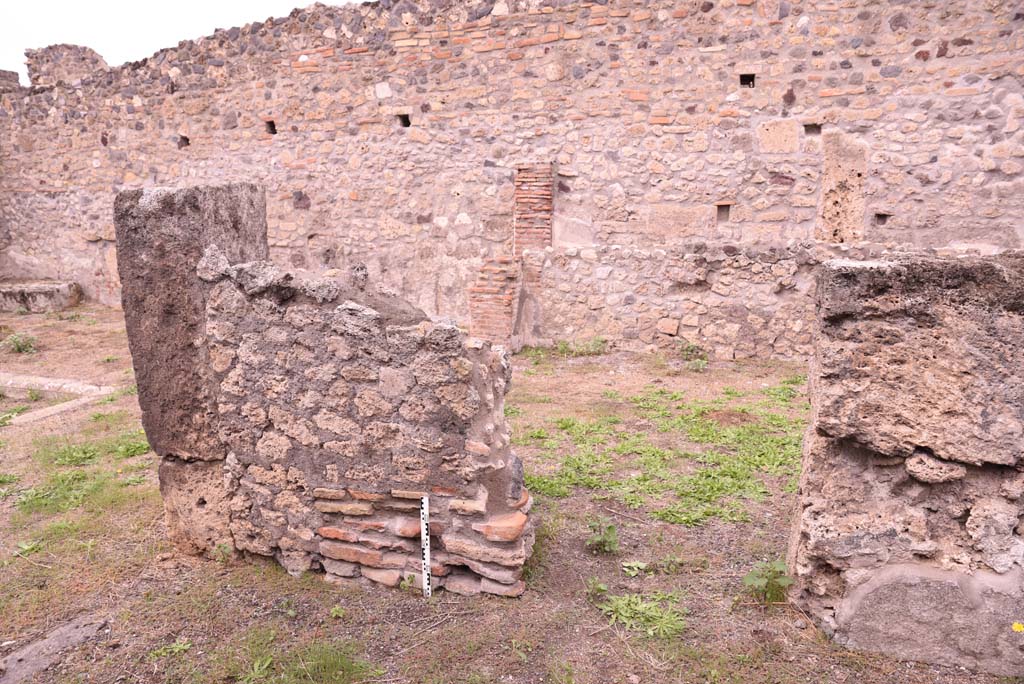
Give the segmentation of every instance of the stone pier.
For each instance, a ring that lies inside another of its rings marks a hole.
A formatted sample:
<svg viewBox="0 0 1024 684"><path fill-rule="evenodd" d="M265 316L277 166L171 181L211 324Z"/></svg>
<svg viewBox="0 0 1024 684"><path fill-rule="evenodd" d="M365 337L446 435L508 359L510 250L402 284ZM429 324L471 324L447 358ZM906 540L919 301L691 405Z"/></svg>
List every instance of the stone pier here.
<svg viewBox="0 0 1024 684"><path fill-rule="evenodd" d="M842 645L901 658L962 666L1008 676L1024 676L1024 635L1011 629L1014 622L1024 622L1024 273L1024 254L983 258L903 258L872 262L832 261L823 266L818 279L817 341L810 377L813 415L805 442L799 511L790 552L798 603Z"/></svg>

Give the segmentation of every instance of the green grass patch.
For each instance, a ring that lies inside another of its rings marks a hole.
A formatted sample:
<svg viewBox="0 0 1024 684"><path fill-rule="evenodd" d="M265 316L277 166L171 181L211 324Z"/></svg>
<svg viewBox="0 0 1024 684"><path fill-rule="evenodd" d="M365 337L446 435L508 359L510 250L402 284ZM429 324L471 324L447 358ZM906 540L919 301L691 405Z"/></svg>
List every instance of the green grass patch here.
<svg viewBox="0 0 1024 684"><path fill-rule="evenodd" d="M122 425L129 420L129 415L127 411L121 410L109 412L97 412L92 414L89 419L91 424L100 428L107 428Z"/></svg>
<svg viewBox="0 0 1024 684"><path fill-rule="evenodd" d="M679 598L675 593L656 593L648 595L638 594L611 595L596 606L609 618L611 625L620 624L627 629L642 632L648 636L666 639L678 636L683 633L686 627L685 618L685 611L678 606Z"/></svg>
<svg viewBox="0 0 1024 684"><path fill-rule="evenodd" d="M65 437L53 437L37 440L33 458L38 462L47 466L79 466L97 463L101 457L109 456L118 459L127 459L147 453L151 449L142 430L133 430L105 438L79 442L71 442Z"/></svg>
<svg viewBox="0 0 1024 684"><path fill-rule="evenodd" d="M62 513L80 506L90 497L97 495L109 485L113 478L108 473L77 471L62 471L50 474L42 484L22 491L17 500L17 508L24 513Z"/></svg>
<svg viewBox="0 0 1024 684"><path fill-rule="evenodd" d="M651 422L659 432L678 434L701 448L693 453L663 448L653 444L648 433L620 429L621 421L615 416L588 421L570 417L555 420L558 433L573 446L554 472L526 475L527 485L535 494L557 498L570 496L576 487L607 493L633 509L653 504L652 517L671 523L696 526L715 518L732 523L750 520L744 502L762 500L770 493L765 477L786 477L791 484L798 474L804 419L771 411L761 404L736 404L744 396L733 390L711 401L687 401L683 393L653 389L629 399L639 414ZM795 381L778 386L795 390ZM619 475L623 467L630 472Z"/></svg>
<svg viewBox="0 0 1024 684"><path fill-rule="evenodd" d="M113 403L126 396L133 396L138 394L137 385L134 384L118 390L112 393L98 402L102 404L108 404Z"/></svg>
<svg viewBox="0 0 1024 684"><path fill-rule="evenodd" d="M211 671L205 672L203 681L234 682L241 684L308 684L312 683L349 684L372 681L383 676L384 672L362 659L356 646L347 641L325 641L309 643L287 650L282 648L280 635L271 627L259 627L250 630L242 637L240 645L230 645L213 656Z"/></svg>
<svg viewBox="0 0 1024 684"><path fill-rule="evenodd" d="M588 340L582 341L560 341L556 343L555 352L559 355L565 358L571 358L604 355L608 350L608 344L607 340L601 337L595 337Z"/></svg>

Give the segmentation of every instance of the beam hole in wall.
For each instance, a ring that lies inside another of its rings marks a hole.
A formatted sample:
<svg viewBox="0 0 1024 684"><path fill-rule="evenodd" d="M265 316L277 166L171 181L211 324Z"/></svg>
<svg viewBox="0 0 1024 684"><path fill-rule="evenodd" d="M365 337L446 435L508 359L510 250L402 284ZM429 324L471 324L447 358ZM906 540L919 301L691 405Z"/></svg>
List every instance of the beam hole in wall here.
<svg viewBox="0 0 1024 684"><path fill-rule="evenodd" d="M716 206L716 215L717 223L726 223L731 221L731 204L720 204Z"/></svg>
<svg viewBox="0 0 1024 684"><path fill-rule="evenodd" d="M399 123L401 127L406 128L411 127L411 120L409 114L397 114L396 118Z"/></svg>
<svg viewBox="0 0 1024 684"><path fill-rule="evenodd" d="M815 123L804 124L804 131L806 135L811 136L817 136L821 134L822 130L821 124Z"/></svg>
<svg viewBox="0 0 1024 684"><path fill-rule="evenodd" d="M265 120L265 129L268 134L273 135L277 135L277 129L276 124L274 120Z"/></svg>
<svg viewBox="0 0 1024 684"><path fill-rule="evenodd" d="M740 74L739 79L740 83L740 87L751 88L755 88L756 74Z"/></svg>
<svg viewBox="0 0 1024 684"><path fill-rule="evenodd" d="M887 213L874 213L874 224L880 226L886 225L886 224L892 215Z"/></svg>
<svg viewBox="0 0 1024 684"><path fill-rule="evenodd" d="M186 147L190 145L190 139L186 136L182 135L178 136L177 145L179 149Z"/></svg>

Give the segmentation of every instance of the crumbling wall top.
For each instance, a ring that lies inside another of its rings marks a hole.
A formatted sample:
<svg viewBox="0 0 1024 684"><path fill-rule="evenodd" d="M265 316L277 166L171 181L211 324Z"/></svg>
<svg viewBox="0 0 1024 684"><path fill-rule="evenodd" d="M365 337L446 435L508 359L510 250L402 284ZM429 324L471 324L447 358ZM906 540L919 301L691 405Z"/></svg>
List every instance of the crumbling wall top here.
<svg viewBox="0 0 1024 684"><path fill-rule="evenodd" d="M5 92L18 89L21 87L18 74L16 72L10 71L0 70L0 92Z"/></svg>
<svg viewBox="0 0 1024 684"><path fill-rule="evenodd" d="M92 75L104 72L109 68L103 58L91 48L65 44L59 44L36 50L26 50L26 54L29 77L32 85L37 87L52 86L61 83L69 85L75 84Z"/></svg>

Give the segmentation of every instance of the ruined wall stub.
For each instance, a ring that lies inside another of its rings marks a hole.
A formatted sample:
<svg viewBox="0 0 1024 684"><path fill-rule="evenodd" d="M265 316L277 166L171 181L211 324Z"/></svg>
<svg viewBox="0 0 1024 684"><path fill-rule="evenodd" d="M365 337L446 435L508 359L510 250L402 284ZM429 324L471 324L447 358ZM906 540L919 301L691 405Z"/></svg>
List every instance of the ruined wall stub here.
<svg viewBox="0 0 1024 684"><path fill-rule="evenodd" d="M797 584L794 598L839 642L853 648L883 652L903 658L970 667L1006 675L1024 675L1024 640L1010 629L1024 605L1024 287L1024 255L1016 253L990 258L905 258L874 262L832 261L823 266L818 282L817 344L811 371L812 420L805 442L799 513L790 551Z"/></svg>
<svg viewBox="0 0 1024 684"><path fill-rule="evenodd" d="M486 342L468 339L454 325L431 322L421 310L367 282L366 271L357 269L344 281L333 271L315 276L260 260L239 262L253 233L265 230L264 217L205 241L201 260L176 259L161 246L191 239L195 213L248 218L255 187L245 186L121 194L118 199L118 249L123 268L126 316L142 404L177 406L182 392L193 415L177 417L191 451L186 459L173 449L180 443L152 416L144 424L161 461L161 487L172 536L189 549L207 552L223 544L240 551L275 557L292 574L322 568L332 579L361 576L393 587L409 575L420 581L418 498L430 495L434 583L456 593L518 595L525 589L520 574L534 542L521 463L512 452L502 408L511 370L506 352ZM188 340L194 350L190 366L165 353L158 342ZM154 288L169 291L162 306L146 298ZM180 278L166 279L168 269L180 271ZM176 233L171 211L180 215ZM162 374L146 371L159 363Z"/></svg>

